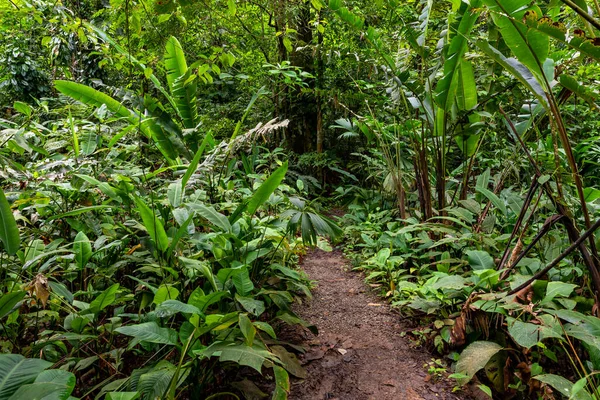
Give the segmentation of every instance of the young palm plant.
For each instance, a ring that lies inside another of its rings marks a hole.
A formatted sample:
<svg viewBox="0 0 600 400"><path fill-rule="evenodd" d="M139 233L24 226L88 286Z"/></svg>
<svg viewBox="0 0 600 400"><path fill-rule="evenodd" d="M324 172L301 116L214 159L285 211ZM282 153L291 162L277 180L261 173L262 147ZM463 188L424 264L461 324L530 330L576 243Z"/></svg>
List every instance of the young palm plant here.
<svg viewBox="0 0 600 400"><path fill-rule="evenodd" d="M110 44L119 52L126 56L135 67L146 75L172 108L173 114L158 100L146 95L137 109L129 109L121 102L108 95L88 86L74 82L57 80L54 85L60 92L87 105L98 107L103 105L113 113L137 127L141 133L153 142L170 165L179 165L180 156L190 161L202 140L198 127L198 112L196 95L197 81L212 82L211 73L221 72L217 65L208 63L202 59L195 62L188 67L184 53L180 43L175 37L169 37L165 46L164 61L168 91L156 76L146 66L130 55L104 32L88 24L98 37ZM222 57L229 67L233 61L231 57Z"/></svg>
<svg viewBox="0 0 600 400"><path fill-rule="evenodd" d="M304 244L311 246L317 245L318 241L318 236L323 235L335 239L341 235L342 231L338 225L332 220L320 214L312 207L312 203L298 197L289 197L291 208L285 211L281 215L281 219L288 219L287 229L290 234L295 234L299 231Z"/></svg>

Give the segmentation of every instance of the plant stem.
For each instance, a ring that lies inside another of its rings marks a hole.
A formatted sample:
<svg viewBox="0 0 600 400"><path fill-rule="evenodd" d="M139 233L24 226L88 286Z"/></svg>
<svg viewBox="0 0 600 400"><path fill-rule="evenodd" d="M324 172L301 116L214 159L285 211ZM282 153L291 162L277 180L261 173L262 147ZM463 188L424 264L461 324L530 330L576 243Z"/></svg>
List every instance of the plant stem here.
<svg viewBox="0 0 600 400"><path fill-rule="evenodd" d="M583 245L583 242L588 239L589 236L593 234L594 231L600 227L600 219L595 223L576 240L562 253L554 260L543 269L541 270L532 277L525 282L509 292L508 295L514 294L525 288L537 279L538 279L547 273L551 269L556 266L568 255L576 249Z"/></svg>

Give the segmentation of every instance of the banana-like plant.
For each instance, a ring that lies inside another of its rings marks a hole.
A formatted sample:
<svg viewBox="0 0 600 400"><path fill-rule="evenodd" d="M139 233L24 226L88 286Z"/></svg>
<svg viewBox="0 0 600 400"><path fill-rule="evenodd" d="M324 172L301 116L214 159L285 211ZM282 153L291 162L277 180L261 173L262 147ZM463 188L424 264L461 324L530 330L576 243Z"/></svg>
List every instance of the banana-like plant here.
<svg viewBox="0 0 600 400"><path fill-rule="evenodd" d="M196 93L197 89L197 81L212 82L211 72L219 72L218 67L209 65L203 60L199 60L188 67L181 43L174 37L169 37L165 46L164 60L168 90L164 88L159 79L143 64L129 54L103 31L89 24L87 25L98 37L110 44L120 53L127 56L132 65L145 74L167 101L174 111L174 115L170 115L160 101L145 96L143 109L137 110L128 109L120 102L108 95L83 84L59 80L54 83L57 90L66 95L87 105L98 107L103 105L115 114L126 119L132 125L138 126L141 133L152 140L167 162L171 165L178 165L180 157L191 160L203 138L198 135L198 114ZM184 130L192 133L184 135Z"/></svg>
<svg viewBox="0 0 600 400"><path fill-rule="evenodd" d="M525 0L502 1L498 0L482 0L490 11L493 21L507 46L514 57L508 57L488 43L480 40L476 42L478 48L492 60L503 67L528 89L545 111L545 115L549 117L551 130L562 146L570 169L582 212L586 229L590 229L591 221L587 206L583 185L569 137L560 109L560 102L553 92L555 77L554 61L549 57L550 37L557 39L574 49L600 60L600 54L589 47L594 41L585 40L585 34L579 33L579 37L567 41L565 37L566 27L558 23L553 23L551 19L542 17L542 11L540 7ZM545 181L542 187L555 205L558 212L568 221L565 225L569 238L573 243L580 236L575 221L571 216L571 212L565 208L559 182L557 194ZM600 265L593 233L589 238L589 246L591 257L586 248L580 247L583 258L593 280L596 294L600 292ZM566 90L579 92L584 89L572 79L558 79ZM526 147L508 116L503 112L505 119L523 148ZM530 160L538 178L543 174L534 162Z"/></svg>
<svg viewBox="0 0 600 400"><path fill-rule="evenodd" d="M417 27L406 25L403 30L403 38L420 59L418 73L414 74L414 66L406 64L399 66L380 38L380 33L372 27L368 28L366 37L385 62L399 101L398 107L403 119L414 120L408 132L415 156L415 177L424 220L433 217L432 195L437 194L437 208L443 215L447 200L447 156L451 151L453 137L465 157L465 161L472 160L478 147L482 125L480 116L473 112L478 104L475 80L471 63L465 56L468 46L468 39L475 26L481 11L482 0L456 2L450 18L441 57L434 57L438 52L430 50L427 44L430 40L428 26L435 2L429 0L423 0L424 5ZM402 219L408 217L403 204L405 200L402 174L404 169L396 160L400 159L388 142L381 140L380 127L376 127L368 135L376 138L380 147L386 152L386 163L395 185ZM339 1L332 0L329 5L341 19L354 26L358 26L352 13L341 6ZM443 74L437 82L433 81L434 75L426 72L439 67ZM435 192L431 188L430 169L435 172ZM416 110L418 118L413 118Z"/></svg>

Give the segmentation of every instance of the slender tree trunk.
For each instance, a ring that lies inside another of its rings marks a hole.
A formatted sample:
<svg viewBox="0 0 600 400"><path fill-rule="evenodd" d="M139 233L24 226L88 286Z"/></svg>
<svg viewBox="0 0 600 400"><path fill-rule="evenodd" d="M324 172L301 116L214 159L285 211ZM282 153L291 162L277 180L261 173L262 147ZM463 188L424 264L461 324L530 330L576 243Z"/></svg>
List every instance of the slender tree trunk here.
<svg viewBox="0 0 600 400"><path fill-rule="evenodd" d="M433 215L431 188L431 184L429 179L429 175L426 151L424 148L425 143L415 142L415 147L417 151L417 157L414 165L419 201L423 220L426 221L430 219ZM424 135L423 131L421 135Z"/></svg>
<svg viewBox="0 0 600 400"><path fill-rule="evenodd" d="M298 86L293 90L289 113L287 118L290 119L290 125L288 131L288 139L290 148L295 152L299 154L314 150L313 144L315 139L314 136L318 130L318 115L315 91L316 83L314 79L308 82L308 87L302 88ZM291 53L290 58L291 63L306 72L315 73L315 58L313 52L313 34L311 26L311 0L305 0L300 4L295 17L296 23L296 42L294 51Z"/></svg>
<svg viewBox="0 0 600 400"><path fill-rule="evenodd" d="M322 56L322 52L323 34L318 30L317 37L317 47L316 51L317 59L317 69L315 89L316 95L317 117L317 129L316 133L317 137L317 153L322 153L323 151L324 133L322 125L322 94L323 82L324 64ZM317 17L320 22L320 12Z"/></svg>
<svg viewBox="0 0 600 400"><path fill-rule="evenodd" d="M274 95L273 101L275 105L275 116L281 119L287 118L288 102L288 89L286 85L282 84L276 84L273 91ZM286 27L286 0L273 0L273 20L276 33L279 33L284 31ZM283 40L284 36L280 33L277 37L278 62L286 61L288 57L287 50Z"/></svg>

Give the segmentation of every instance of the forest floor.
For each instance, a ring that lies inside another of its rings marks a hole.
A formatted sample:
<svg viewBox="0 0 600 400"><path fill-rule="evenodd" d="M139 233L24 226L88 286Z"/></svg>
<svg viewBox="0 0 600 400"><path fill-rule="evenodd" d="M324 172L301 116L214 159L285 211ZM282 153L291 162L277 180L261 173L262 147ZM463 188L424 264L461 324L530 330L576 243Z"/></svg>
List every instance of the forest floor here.
<svg viewBox="0 0 600 400"><path fill-rule="evenodd" d="M426 365L435 358L424 349L415 347L409 340L400 334L411 329L402 322L400 316L392 311L385 301L380 300L364 282L364 276L360 273L350 271L349 263L340 251L327 252L316 250L309 253L304 259L301 266L316 284L312 299L297 307L297 313L306 321L316 326L320 332L316 336L300 326L282 332L282 339L305 347L308 351L299 358L308 372L305 380L293 380L290 399L303 400L337 399L341 400L456 399L469 398L463 393L452 393L452 383L442 378L436 379L428 374Z"/></svg>

